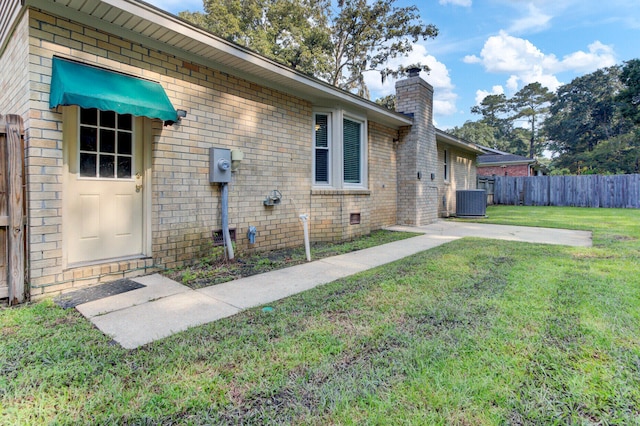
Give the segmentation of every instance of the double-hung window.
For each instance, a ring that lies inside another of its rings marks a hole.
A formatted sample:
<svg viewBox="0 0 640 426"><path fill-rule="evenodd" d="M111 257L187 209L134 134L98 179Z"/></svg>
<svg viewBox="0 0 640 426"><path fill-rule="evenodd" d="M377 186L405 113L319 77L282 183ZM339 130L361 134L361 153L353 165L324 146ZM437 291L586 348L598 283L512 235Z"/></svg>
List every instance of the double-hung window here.
<svg viewBox="0 0 640 426"><path fill-rule="evenodd" d="M328 187L336 189L345 189L352 188L363 189L367 187L366 132L366 120L346 114L341 110L314 112L313 152L314 156L313 182L316 187Z"/></svg>
<svg viewBox="0 0 640 426"><path fill-rule="evenodd" d="M331 114L315 114L314 150L315 158L314 183L320 185L330 185L331 183L330 177L331 171L330 157L331 149L330 143L331 137Z"/></svg>

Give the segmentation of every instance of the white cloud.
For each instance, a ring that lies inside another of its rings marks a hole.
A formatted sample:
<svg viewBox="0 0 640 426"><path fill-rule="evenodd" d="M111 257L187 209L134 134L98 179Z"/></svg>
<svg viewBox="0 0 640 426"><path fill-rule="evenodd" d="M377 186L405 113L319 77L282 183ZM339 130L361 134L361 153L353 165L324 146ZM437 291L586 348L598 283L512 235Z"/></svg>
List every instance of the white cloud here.
<svg viewBox="0 0 640 426"><path fill-rule="evenodd" d="M475 98L476 104L480 104L481 102L486 96L491 95L499 95L504 93L504 91L503 87L499 85L494 85L496 86L493 86L491 91L479 90L476 91L476 96Z"/></svg>
<svg viewBox="0 0 640 426"><path fill-rule="evenodd" d="M509 75L506 86L510 91L516 91L520 88L532 82L538 82L553 91L562 84L555 75L560 72L588 73L616 63L615 55L612 47L597 41L588 46L588 52L578 51L565 56L560 60L553 54L545 54L528 40L512 36L505 31L500 31L500 33L487 39L479 56L471 55L464 58L464 62L471 64L478 63L482 64L486 71L497 74L505 74Z"/></svg>
<svg viewBox="0 0 640 426"><path fill-rule="evenodd" d="M463 58L463 62L471 64L476 63L481 63L482 61L482 59L474 55L467 55Z"/></svg>
<svg viewBox="0 0 640 426"><path fill-rule="evenodd" d="M588 52L578 51L568 55L566 55L560 63L559 70L570 70L583 73L587 73L592 72L598 69L615 65L617 61L612 47L604 44L599 41L596 41L588 46Z"/></svg>
<svg viewBox="0 0 640 426"><path fill-rule="evenodd" d="M515 93L518 89L518 85L519 79L516 75L511 75L507 81L506 86L508 90Z"/></svg>
<svg viewBox="0 0 640 426"><path fill-rule="evenodd" d="M472 4L472 0L439 0L439 4L444 5L449 4L458 5L456 6L470 7Z"/></svg>
<svg viewBox="0 0 640 426"><path fill-rule="evenodd" d="M430 73L421 72L421 77L434 87L434 115L449 115L457 113L456 102L458 95L454 92L455 87L452 83L447 66L436 59L433 55L429 55L423 45L415 44L409 57L403 58L399 58L389 63L390 68L394 68L400 65L406 65L418 63L427 64L430 68ZM372 100L395 93L395 85L396 79L389 78L382 84L379 73L375 72L369 72L365 74L365 81L372 95Z"/></svg>
<svg viewBox="0 0 640 426"><path fill-rule="evenodd" d="M514 33L521 33L527 31L540 31L549 27L552 16L546 14L533 4L528 4L527 9L528 14L525 16L514 21L508 31Z"/></svg>

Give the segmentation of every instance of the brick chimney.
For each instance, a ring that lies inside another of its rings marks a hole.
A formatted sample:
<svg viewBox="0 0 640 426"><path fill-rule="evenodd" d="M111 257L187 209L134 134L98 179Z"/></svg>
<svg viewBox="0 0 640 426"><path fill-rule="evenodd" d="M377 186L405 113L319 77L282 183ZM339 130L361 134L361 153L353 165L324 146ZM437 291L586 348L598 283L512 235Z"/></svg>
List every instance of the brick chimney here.
<svg viewBox="0 0 640 426"><path fill-rule="evenodd" d="M437 165L437 151L435 129L433 122L433 87L419 76L420 69L408 71L409 77L396 83L396 110L413 118L413 125L400 130L400 140L397 153L397 174L398 184L397 219L399 224L410 225L424 225L437 220L438 195L437 180L431 178L440 170Z"/></svg>

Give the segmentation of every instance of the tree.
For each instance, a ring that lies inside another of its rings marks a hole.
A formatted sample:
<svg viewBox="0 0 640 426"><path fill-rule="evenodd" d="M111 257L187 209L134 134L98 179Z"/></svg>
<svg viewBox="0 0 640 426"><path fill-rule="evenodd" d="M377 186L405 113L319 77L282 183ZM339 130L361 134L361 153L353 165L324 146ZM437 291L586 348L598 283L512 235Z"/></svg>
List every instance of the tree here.
<svg viewBox="0 0 640 426"><path fill-rule="evenodd" d="M364 72L379 71L383 79L403 73L406 69L418 67L428 71L427 65L419 64L392 69L388 65L390 59L406 56L412 51L413 43L437 36L436 26L422 24L417 6L396 7L396 0L338 0L336 4L330 0L204 0L205 14L182 12L180 16L224 38L247 47L306 74L315 76L345 90L353 91L368 98L369 93L364 80Z"/></svg>
<svg viewBox="0 0 640 426"><path fill-rule="evenodd" d="M601 142L590 152L585 153L585 167L593 172L602 174L607 173L615 174L636 173L640 173L640 142L637 137L633 132L623 134L614 136Z"/></svg>
<svg viewBox="0 0 640 426"><path fill-rule="evenodd" d="M223 38L251 49L269 58L280 62L306 74L315 75L319 78L328 79L331 75L331 59L332 45L327 17L323 11L330 7L330 0L204 0L204 13L181 12L179 16Z"/></svg>
<svg viewBox="0 0 640 426"><path fill-rule="evenodd" d="M397 98L395 94L392 94L379 98L375 100L375 103L384 107L392 111L396 111L396 100Z"/></svg>
<svg viewBox="0 0 640 426"><path fill-rule="evenodd" d="M335 86L348 90L356 90L360 96L369 97L363 74L368 71L379 71L383 81L389 76L396 76L411 68L421 68L426 71L430 70L426 65L418 64L393 69L387 66L390 59L408 55L411 51L415 42L437 36L436 26L422 24L417 6L395 7L396 0L377 0L372 2L367 0L337 0L338 12L332 17L331 34L333 43L332 74L329 82Z"/></svg>
<svg viewBox="0 0 640 426"><path fill-rule="evenodd" d="M471 112L475 114L481 114L485 123L496 130L498 138L499 138L508 133L509 124L505 116L508 111L508 104L506 96L503 94L494 94L486 96L478 105L471 108Z"/></svg>
<svg viewBox="0 0 640 426"><path fill-rule="evenodd" d="M544 87L538 82L534 82L527 85L517 92L509 101L509 109L515 113L510 120L517 120L525 117L529 122L530 128L529 158L534 158L538 152L539 148L537 146L539 122L544 119L549 110L549 104L554 97L554 94Z"/></svg>
<svg viewBox="0 0 640 426"><path fill-rule="evenodd" d="M487 128L492 129L493 133L492 141L489 147L507 152L513 152L511 139L512 129L512 123L509 118L508 114L509 108L508 100L504 94L493 94L487 96L477 105L471 108L471 113L483 115L483 118L477 123L481 123L483 128ZM466 128L473 125L465 123Z"/></svg>
<svg viewBox="0 0 640 426"><path fill-rule="evenodd" d="M455 127L452 129L447 130L447 132L461 139L475 143L484 146L496 149L502 150L502 147L497 143L494 129L484 121L467 121L460 127Z"/></svg>
<svg viewBox="0 0 640 426"><path fill-rule="evenodd" d="M545 122L544 126L546 134L550 141L549 148L560 155L553 161L554 167L570 169L574 173L583 172L585 169L611 173L633 171L633 161L624 160L620 165L615 165L615 159L626 158L633 138L624 136L633 130L632 122L622 114L617 96L624 88L620 80L621 70L619 66L601 69L589 74L576 78L569 83L558 88L556 96L552 101L549 110L550 116ZM598 146L608 141L603 147Z"/></svg>
<svg viewBox="0 0 640 426"><path fill-rule="evenodd" d="M509 136L508 152L525 157L530 155L530 151L531 131L528 129L520 127L514 127ZM540 157L541 155L542 148L540 144L535 146L535 153L536 157Z"/></svg>
<svg viewBox="0 0 640 426"><path fill-rule="evenodd" d="M625 62L620 75L620 80L624 87L620 92L617 98L617 100L621 102L621 112L623 116L633 121L636 125L640 124L640 59L636 59Z"/></svg>

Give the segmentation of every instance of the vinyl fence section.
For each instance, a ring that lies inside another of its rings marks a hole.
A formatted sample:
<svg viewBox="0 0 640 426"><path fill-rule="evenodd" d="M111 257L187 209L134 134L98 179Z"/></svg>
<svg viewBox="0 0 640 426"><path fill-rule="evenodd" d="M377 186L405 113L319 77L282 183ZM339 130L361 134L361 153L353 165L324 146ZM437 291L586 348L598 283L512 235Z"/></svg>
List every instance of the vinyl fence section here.
<svg viewBox="0 0 640 426"><path fill-rule="evenodd" d="M494 204L536 206L569 206L603 208L640 208L640 173L630 175L605 175L555 176L516 177L495 177L493 200Z"/></svg>

